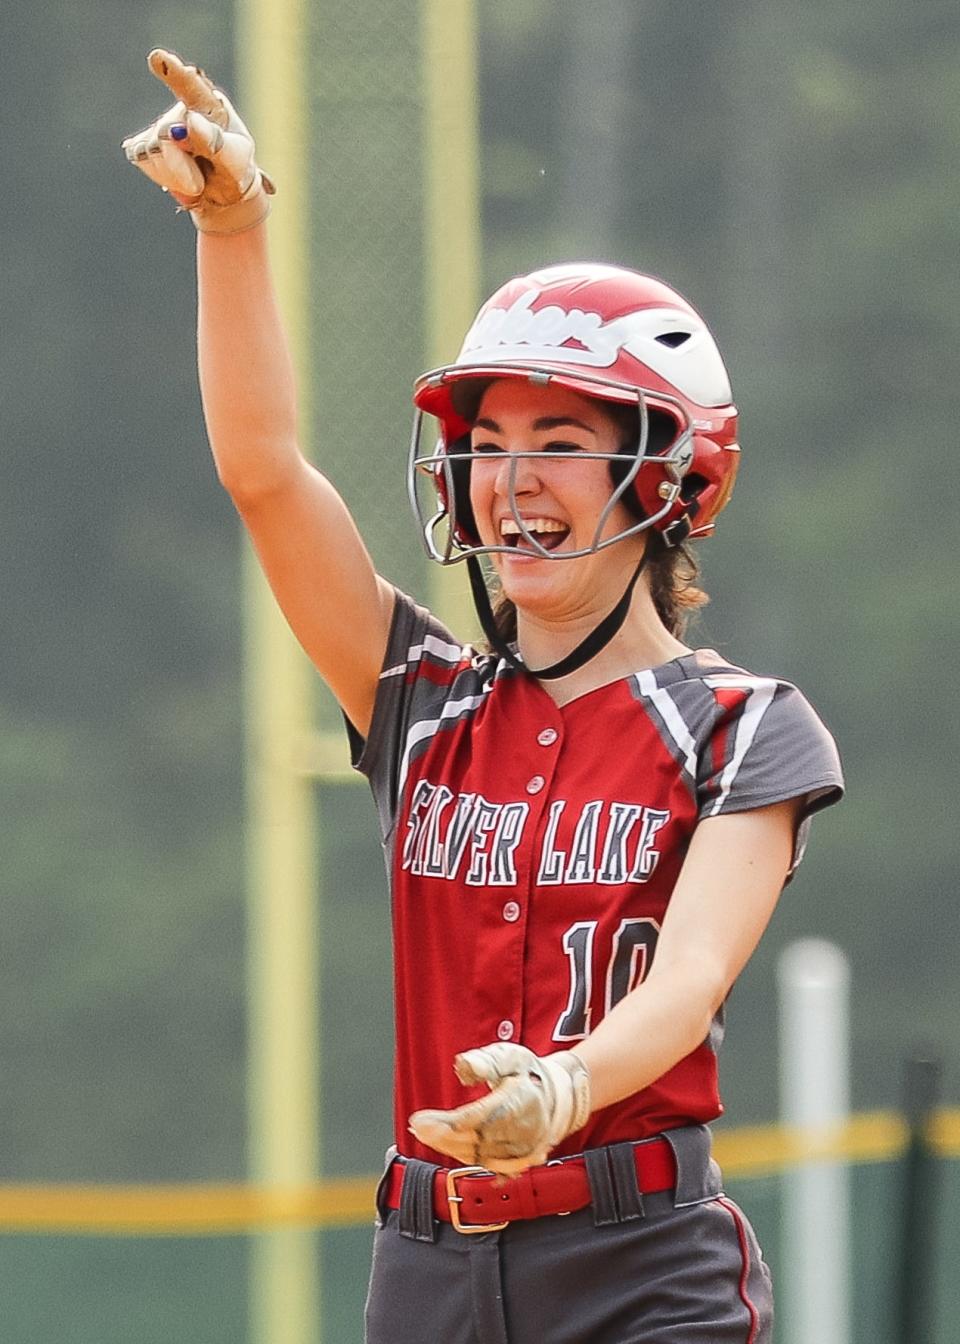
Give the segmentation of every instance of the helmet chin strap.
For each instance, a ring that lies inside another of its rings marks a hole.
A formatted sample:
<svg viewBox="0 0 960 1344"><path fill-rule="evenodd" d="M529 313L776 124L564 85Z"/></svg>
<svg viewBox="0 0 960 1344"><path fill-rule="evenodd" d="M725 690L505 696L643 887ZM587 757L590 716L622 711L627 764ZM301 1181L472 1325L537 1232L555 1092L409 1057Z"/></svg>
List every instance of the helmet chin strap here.
<svg viewBox="0 0 960 1344"><path fill-rule="evenodd" d="M580 668L607 646L621 628L628 613L634 589L646 562L648 547L644 553L620 600L602 621L565 657L546 668L536 669L526 667L504 640L498 631L482 569L476 557L471 555L466 559L474 602L481 625L493 649L513 667L539 679L550 680L561 678Z"/></svg>

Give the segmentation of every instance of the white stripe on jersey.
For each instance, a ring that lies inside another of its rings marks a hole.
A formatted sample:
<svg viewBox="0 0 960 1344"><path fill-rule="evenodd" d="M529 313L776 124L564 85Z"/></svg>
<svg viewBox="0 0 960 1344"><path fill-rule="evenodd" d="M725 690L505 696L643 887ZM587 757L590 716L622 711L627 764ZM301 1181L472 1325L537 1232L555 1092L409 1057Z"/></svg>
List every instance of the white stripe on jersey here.
<svg viewBox="0 0 960 1344"><path fill-rule="evenodd" d="M412 645L407 656L410 662L418 662L424 652L434 655L455 665L465 656L464 646L449 643L433 635L428 634L423 637L422 645Z"/></svg>
<svg viewBox="0 0 960 1344"><path fill-rule="evenodd" d="M694 785L697 777L697 765L696 744L667 688L659 688L651 670L644 670L637 673L635 679L641 693L653 703L659 713L675 744L684 758L684 767Z"/></svg>
<svg viewBox="0 0 960 1344"><path fill-rule="evenodd" d="M477 708L489 692L489 688L480 694L449 701L444 704L439 717L434 719L421 721L413 725L408 732L398 778L398 799L402 798L412 754L417 745L433 736L440 728L444 720L455 719L462 713Z"/></svg>
<svg viewBox="0 0 960 1344"><path fill-rule="evenodd" d="M717 815L728 796L748 750L752 743L763 717L775 697L778 682L767 678L753 678L729 674L718 674L702 678L704 683L712 689L739 689L748 691L747 700L737 722L733 753L720 778L720 793L704 816Z"/></svg>
<svg viewBox="0 0 960 1344"><path fill-rule="evenodd" d="M410 664L419 663L424 653L431 654L454 666L467 656L468 651L466 646L454 645L429 634L424 636L423 642L409 646L407 661L384 670L380 674L380 680L390 677L405 674Z"/></svg>

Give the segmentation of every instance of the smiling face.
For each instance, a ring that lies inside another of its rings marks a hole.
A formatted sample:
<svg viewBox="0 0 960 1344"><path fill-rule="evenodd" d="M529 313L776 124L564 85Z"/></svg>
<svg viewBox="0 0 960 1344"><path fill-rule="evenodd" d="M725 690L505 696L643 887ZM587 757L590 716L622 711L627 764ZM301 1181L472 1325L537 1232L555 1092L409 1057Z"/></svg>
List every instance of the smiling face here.
<svg viewBox="0 0 960 1344"><path fill-rule="evenodd" d="M617 453L623 443L623 429L601 402L552 384L540 388L520 379L502 379L489 384L481 399L471 434L472 461L470 479L470 497L478 533L483 545L509 546L512 551L492 556L505 593L523 611L572 616L610 605L617 600L644 550L644 534L634 535L594 554L560 562L539 555L522 535L515 514L543 548L558 555L593 545L600 519L613 489L609 462L587 456L596 453ZM636 523L636 518L619 500L603 525L599 538L610 537Z"/></svg>

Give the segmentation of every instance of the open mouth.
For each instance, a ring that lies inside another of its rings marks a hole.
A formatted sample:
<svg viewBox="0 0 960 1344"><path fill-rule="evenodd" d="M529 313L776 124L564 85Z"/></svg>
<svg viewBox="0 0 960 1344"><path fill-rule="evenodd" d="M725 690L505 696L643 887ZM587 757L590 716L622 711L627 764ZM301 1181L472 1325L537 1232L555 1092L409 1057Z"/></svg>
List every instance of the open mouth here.
<svg viewBox="0 0 960 1344"><path fill-rule="evenodd" d="M523 519L524 530L545 550L550 551L556 550L570 533L570 528L556 520L544 518ZM500 534L502 542L514 549L532 554L538 553L527 539L516 520L512 518L505 518L500 520Z"/></svg>

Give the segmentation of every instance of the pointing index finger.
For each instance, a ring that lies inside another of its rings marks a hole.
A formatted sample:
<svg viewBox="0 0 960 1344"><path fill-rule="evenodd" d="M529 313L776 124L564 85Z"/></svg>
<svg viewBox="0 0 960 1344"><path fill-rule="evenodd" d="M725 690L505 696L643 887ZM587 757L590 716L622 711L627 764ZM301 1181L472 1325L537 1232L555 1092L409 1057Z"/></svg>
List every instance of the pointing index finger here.
<svg viewBox="0 0 960 1344"><path fill-rule="evenodd" d="M223 105L215 87L206 75L195 66L185 64L175 53L157 47L150 52L147 59L151 72L167 86L178 100L184 103L187 108L195 110L220 123L224 118Z"/></svg>

